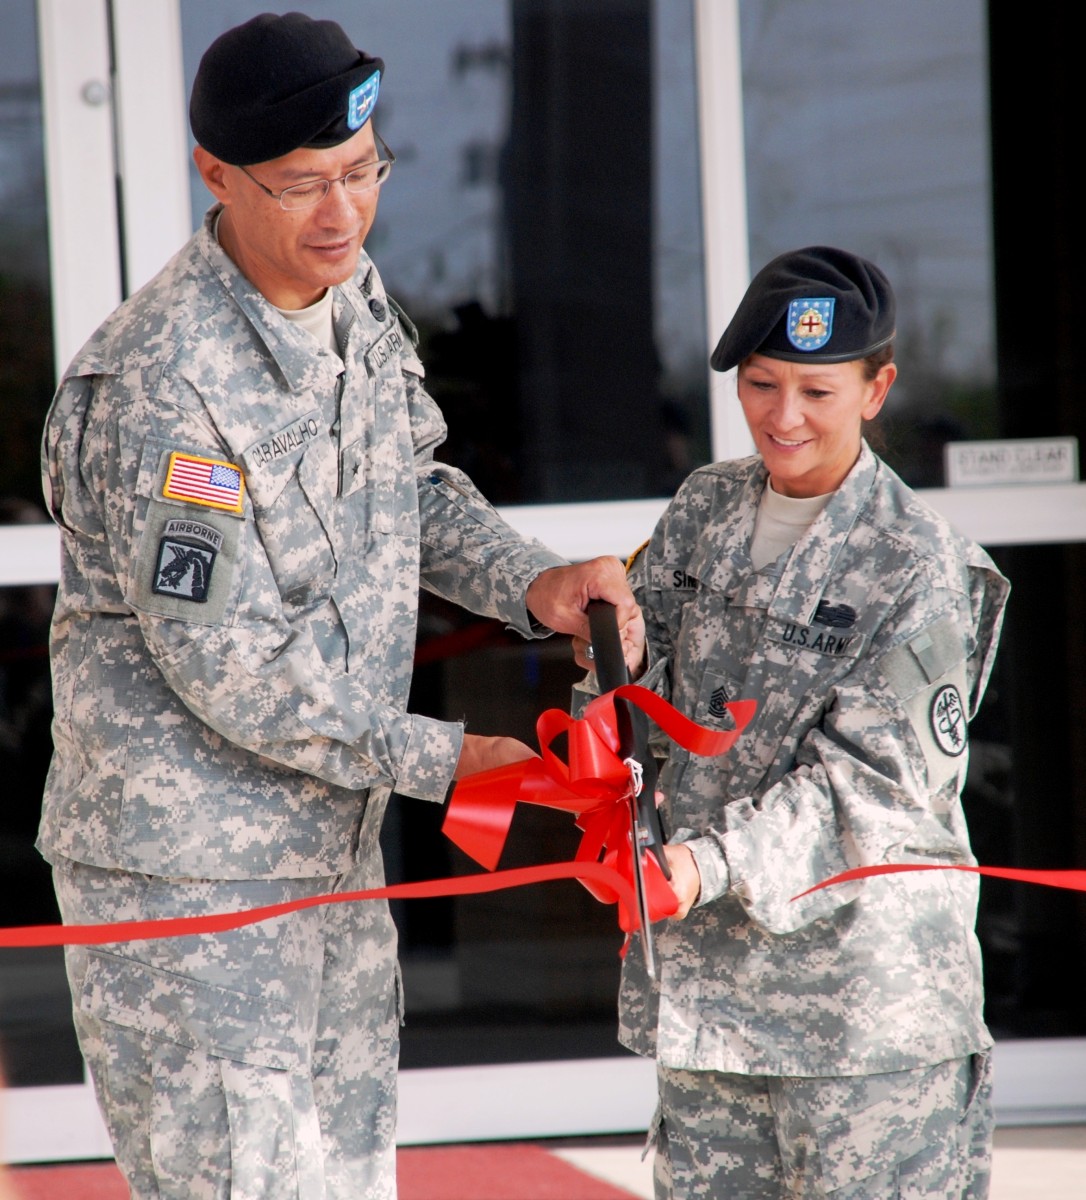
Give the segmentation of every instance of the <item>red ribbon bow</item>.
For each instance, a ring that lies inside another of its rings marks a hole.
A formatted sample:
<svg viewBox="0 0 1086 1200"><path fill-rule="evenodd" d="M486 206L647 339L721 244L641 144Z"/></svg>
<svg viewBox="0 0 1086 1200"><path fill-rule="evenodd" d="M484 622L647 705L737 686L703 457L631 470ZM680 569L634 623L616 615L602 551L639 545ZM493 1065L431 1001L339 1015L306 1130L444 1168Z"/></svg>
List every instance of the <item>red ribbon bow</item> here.
<svg viewBox="0 0 1086 1200"><path fill-rule="evenodd" d="M459 781L450 800L443 826L444 834L482 866L495 870L505 843L516 804L521 801L572 812L583 835L574 862L601 862L632 885L634 874L628 806L631 800L631 769L618 757L619 741L614 701L619 696L640 709L680 746L698 755L719 755L728 751L749 723L757 706L754 701L737 701L726 705L736 725L732 731L713 731L691 721L660 696L638 685L625 685L593 700L579 720L558 709L545 710L535 724L542 757L471 775ZM679 904L653 853L642 851L642 868L651 920L670 916ZM640 928L637 911L628 904L630 891L617 892L602 881L584 880L584 885L602 903L617 903L619 926L628 934ZM568 736L568 765L553 751L552 744L562 733Z"/></svg>

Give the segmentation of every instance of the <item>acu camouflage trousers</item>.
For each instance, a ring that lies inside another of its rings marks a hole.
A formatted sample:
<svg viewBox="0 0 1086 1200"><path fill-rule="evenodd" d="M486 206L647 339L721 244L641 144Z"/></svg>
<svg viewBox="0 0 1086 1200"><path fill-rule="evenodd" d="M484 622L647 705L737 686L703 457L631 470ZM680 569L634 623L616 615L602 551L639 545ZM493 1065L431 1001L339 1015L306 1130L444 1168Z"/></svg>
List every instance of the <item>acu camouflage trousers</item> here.
<svg viewBox="0 0 1086 1200"><path fill-rule="evenodd" d="M784 1078L658 1068L659 1103L648 1143L655 1144L655 1193L657 1200L918 1200L981 1200L988 1195L993 1123L989 1055L979 1054L915 1070L865 1076L826 1078Z"/></svg>
<svg viewBox="0 0 1086 1200"><path fill-rule="evenodd" d="M220 934L68 948L67 961L77 1033L111 1137L117 1161L137 1200L395 1200L396 1075L401 1007L395 928L385 903L369 901L319 906ZM303 896L376 887L382 883L381 859L377 858L338 878L238 881L165 879L61 861L53 866L57 894L65 923L103 923L223 912L286 902Z"/></svg>

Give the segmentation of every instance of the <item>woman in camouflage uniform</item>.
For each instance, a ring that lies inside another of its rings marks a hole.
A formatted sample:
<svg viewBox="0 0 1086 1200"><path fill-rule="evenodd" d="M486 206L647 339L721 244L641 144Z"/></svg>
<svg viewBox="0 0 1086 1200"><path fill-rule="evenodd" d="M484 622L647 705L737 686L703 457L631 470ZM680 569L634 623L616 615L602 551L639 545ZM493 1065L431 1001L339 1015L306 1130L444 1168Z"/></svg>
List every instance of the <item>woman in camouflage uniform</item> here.
<svg viewBox="0 0 1086 1200"><path fill-rule="evenodd" d="M737 391L759 454L697 469L683 485L629 570L649 631L645 683L701 723L724 725L730 699L757 699L757 716L728 756L703 759L673 747L661 777L669 860L681 910L657 932L658 980L649 984L638 952L626 955L621 996L621 1040L658 1063L659 1105L655 1123L657 1197L979 1197L987 1194L991 1114L979 947L974 934L977 877L950 870L890 875L798 895L846 868L881 862L973 863L960 798L967 765L967 723L979 705L992 667L1008 586L986 554L920 501L865 444L862 426L880 411L893 380L894 294L878 267L840 249L812 247L776 258L756 276L711 359L716 370L738 367Z"/></svg>

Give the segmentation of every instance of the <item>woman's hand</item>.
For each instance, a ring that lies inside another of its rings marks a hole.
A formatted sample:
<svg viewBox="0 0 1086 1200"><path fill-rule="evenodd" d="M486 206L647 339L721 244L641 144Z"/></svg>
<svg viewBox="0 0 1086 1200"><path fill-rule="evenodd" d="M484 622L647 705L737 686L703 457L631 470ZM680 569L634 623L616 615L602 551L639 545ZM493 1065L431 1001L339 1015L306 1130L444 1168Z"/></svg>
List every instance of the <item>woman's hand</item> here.
<svg viewBox="0 0 1086 1200"><path fill-rule="evenodd" d="M663 845L664 852L671 871L670 885L679 900L679 907L671 919L683 919L696 903L700 895L701 883L700 873L691 850L683 843Z"/></svg>

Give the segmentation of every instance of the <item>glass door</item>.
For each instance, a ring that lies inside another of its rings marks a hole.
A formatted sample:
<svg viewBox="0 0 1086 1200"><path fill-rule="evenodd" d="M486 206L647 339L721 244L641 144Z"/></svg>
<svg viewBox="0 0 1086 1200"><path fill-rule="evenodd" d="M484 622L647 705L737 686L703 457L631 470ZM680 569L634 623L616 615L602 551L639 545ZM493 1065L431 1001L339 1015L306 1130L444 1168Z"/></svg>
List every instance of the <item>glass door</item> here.
<svg viewBox="0 0 1086 1200"><path fill-rule="evenodd" d="M33 845L50 748L50 689L46 638L57 573L57 542L42 505L38 458L42 424L55 384L56 365L119 299L105 11L73 10L59 23L54 6L15 0L0 15L0 393L4 451L0 459L0 765L5 795L0 826L0 924L11 926L59 921L48 871ZM100 1153L104 1147L73 1031L61 951L50 949L0 950L0 1070L7 1088L0 1138L6 1160L55 1156L62 1144L75 1155ZM59 68L67 71L66 87L74 87L74 103L48 84ZM76 1113L75 1125L61 1137L52 1115L60 1110ZM59 192L70 187L70 207L65 211ZM58 107L68 110L58 122Z"/></svg>
<svg viewBox="0 0 1086 1200"><path fill-rule="evenodd" d="M59 559L57 536L42 507L39 456L42 422L59 373L101 320L176 249L188 230L188 200L184 185L184 121L174 5L117 0L94 4L52 0L12 0L0 10L0 373L4 453L0 461L0 766L6 786L0 834L3 925L53 923L58 919L48 873L33 845L49 746L49 682L46 635ZM60 951L0 950L0 1073L6 1081L0 1136L0 1160L25 1161L109 1156L109 1144L76 1047Z"/></svg>
<svg viewBox="0 0 1086 1200"><path fill-rule="evenodd" d="M1005 83L1008 63L1043 61L1021 52L1013 24L1002 25L1005 56L996 62L998 7L976 0L948 6L924 2L882 7L850 2L816 10L796 0L736 7L742 71L747 216L752 270L787 248L816 243L843 245L868 255L886 269L898 294L897 379L875 449L957 527L987 546L1013 584L996 675L972 732L972 756L964 801L977 857L987 865L1057 869L1086 865L1083 722L1086 705L1078 668L1086 578L1086 486L1076 481L948 487L947 461L966 442L1010 453L1024 437L1072 441L1083 434L1078 390L1057 387L1058 329L1072 314L1059 290L1033 267L1046 251L1018 236L1059 210L1059 192L1040 209L1032 181L1020 183L1020 131L1031 119L1019 110L1020 79ZM986 879L982 883L978 930L985 958L987 1019L997 1039L997 1110L1003 1118L1031 1109L1086 1114L1086 1012L1082 1005L1086 901L1071 893ZM1048 60L1037 68L1039 87L1058 67Z"/></svg>
<svg viewBox="0 0 1086 1200"><path fill-rule="evenodd" d="M997 684L986 705L968 800L980 857L1006 865L1083 865L1082 743L1066 669L1077 635L1086 511L1084 486L945 489L940 448L947 441L1008 436L996 380L984 4L911 4L892 10L851 2L815 15L800 2L742 6L732 0L618 0L586 10L574 0L493 0L469 6L311 2L308 13L333 18L389 64L380 128L400 159L369 246L390 288L421 327L430 383L450 418L449 455L473 473L515 524L572 558L629 551L646 537L676 482L694 464L749 450L730 380L707 373L704 360L755 268L777 250L818 240L840 241L885 262L903 298L902 379L885 454L957 526L993 549L1018 587ZM0 751L42 766L42 615L56 571L56 533L38 522L37 437L53 378L104 315L157 270L188 235L207 202L188 162L184 97L200 54L216 33L258 12L295 6L253 2L11 0L0 14L0 137L6 205L0 211L0 299L3 303L5 447L13 524L0 525ZM644 1126L652 1107L652 1066L620 1052L614 1040L614 917L569 888L569 896L523 894L500 906L462 901L398 909L408 993L400 1135L402 1142L628 1131ZM1058 964L1083 942L1081 904L985 887L982 922L1003 1114L1033 1121L1086 1113L1086 1030ZM63 1025L67 998L54 956L22 961L0 955L0 1049L9 1077L3 1137L10 1161L109 1155L108 1143ZM564 703L574 672L560 648L522 646L436 606L424 609L414 705L420 711L464 711L526 737L539 710ZM402 800L385 830L390 876L406 878L469 870L439 838L433 810ZM569 852L567 830L528 818L514 853L554 858ZM27 846L33 819L24 811L19 829L2 834L4 860L41 877ZM1035 653L1036 612L1063 655ZM1056 721L1035 703L1057 688ZM25 901L49 905L47 890L26 886ZM807 81L817 47L817 87Z"/></svg>

